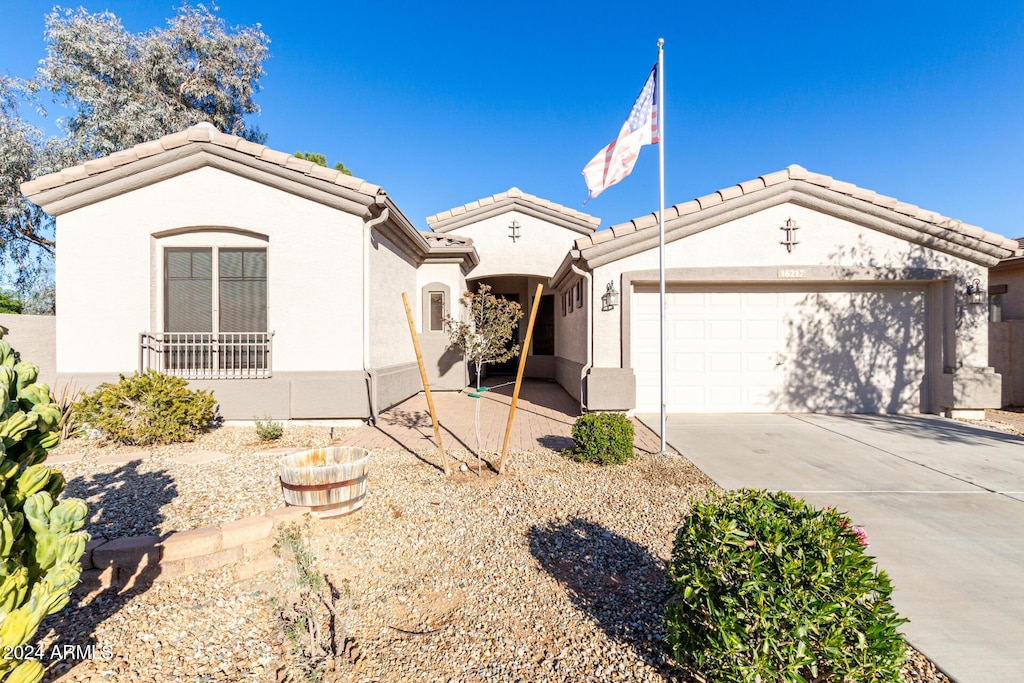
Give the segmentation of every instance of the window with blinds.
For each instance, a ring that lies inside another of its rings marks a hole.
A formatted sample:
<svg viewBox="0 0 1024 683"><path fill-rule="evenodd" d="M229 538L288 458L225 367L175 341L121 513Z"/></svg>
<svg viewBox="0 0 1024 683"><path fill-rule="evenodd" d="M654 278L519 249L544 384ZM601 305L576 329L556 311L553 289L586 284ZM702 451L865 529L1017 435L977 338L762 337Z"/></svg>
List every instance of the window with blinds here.
<svg viewBox="0 0 1024 683"><path fill-rule="evenodd" d="M258 248L170 248L165 251L165 291L164 332L142 335L142 362L148 367L194 379L270 377L271 335L267 331L267 250Z"/></svg>
<svg viewBox="0 0 1024 683"><path fill-rule="evenodd" d="M212 332L213 291L212 250L208 249L170 249L166 251L166 283L165 332Z"/></svg>
<svg viewBox="0 0 1024 683"><path fill-rule="evenodd" d="M165 332L267 332L267 254L265 249L176 249L166 249L166 287ZM215 302L218 311L215 330L214 323ZM218 267L214 273L213 263L215 252Z"/></svg>
<svg viewBox="0 0 1024 683"><path fill-rule="evenodd" d="M267 332L267 257L265 249L219 249L219 332Z"/></svg>

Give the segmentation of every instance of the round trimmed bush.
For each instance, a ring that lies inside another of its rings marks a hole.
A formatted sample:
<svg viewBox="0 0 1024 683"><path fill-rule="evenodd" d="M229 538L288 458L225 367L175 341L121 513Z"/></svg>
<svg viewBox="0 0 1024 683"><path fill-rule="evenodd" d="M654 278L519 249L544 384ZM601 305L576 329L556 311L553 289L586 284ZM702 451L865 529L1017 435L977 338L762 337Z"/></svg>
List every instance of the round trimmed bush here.
<svg viewBox="0 0 1024 683"><path fill-rule="evenodd" d="M891 582L865 551L866 536L835 509L817 509L786 493L745 489L711 496L704 502L695 502L691 514L676 535L669 571L671 591L665 618L667 640L678 663L709 681L780 682L899 681L905 643L896 628L907 620L899 618L891 604Z"/></svg>
<svg viewBox="0 0 1024 683"><path fill-rule="evenodd" d="M634 456L634 429L632 423L622 413L589 413L578 418L572 427L572 435L575 442L575 448L570 454L573 459L582 462L594 462L600 464L622 464L629 461Z"/></svg>

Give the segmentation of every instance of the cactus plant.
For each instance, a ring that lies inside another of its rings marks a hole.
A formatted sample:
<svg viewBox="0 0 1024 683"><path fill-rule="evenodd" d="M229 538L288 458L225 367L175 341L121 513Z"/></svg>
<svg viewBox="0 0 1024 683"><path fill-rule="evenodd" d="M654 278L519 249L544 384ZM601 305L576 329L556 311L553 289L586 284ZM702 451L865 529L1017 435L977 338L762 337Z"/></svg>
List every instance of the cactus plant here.
<svg viewBox="0 0 1024 683"><path fill-rule="evenodd" d="M18 653L34 636L43 618L58 611L68 604L71 590L78 582L81 574L80 561L91 535L82 530L88 514L87 504L77 499L56 500L64 488L64 476L44 464L48 452L60 442L61 409L54 403L47 385L36 383L38 367L20 360L19 354L0 337L0 647L4 653ZM45 669L38 660L3 657L0 661L0 679L10 683L34 683L42 678Z"/></svg>

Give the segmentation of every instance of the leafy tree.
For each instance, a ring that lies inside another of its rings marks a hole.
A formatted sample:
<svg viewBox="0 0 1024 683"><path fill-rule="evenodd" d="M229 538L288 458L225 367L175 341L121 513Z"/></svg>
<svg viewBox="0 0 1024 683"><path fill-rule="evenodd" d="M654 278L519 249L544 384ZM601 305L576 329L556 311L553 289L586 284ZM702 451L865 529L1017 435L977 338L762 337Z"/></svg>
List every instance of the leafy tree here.
<svg viewBox="0 0 1024 683"><path fill-rule="evenodd" d="M0 313L14 314L18 314L22 313L22 305L15 294L7 291L0 290Z"/></svg>
<svg viewBox="0 0 1024 683"><path fill-rule="evenodd" d="M50 267L56 247L52 219L22 197L19 186L29 179L206 121L220 129L261 143L265 138L256 127L246 125L245 116L260 112L252 97L257 93L270 41L258 26L230 27L204 6L183 5L165 27L135 34L126 31L116 15L55 7L46 19L47 52L34 79L22 80L0 75L0 267L13 267L18 293L35 292L41 310L52 309L52 271ZM68 115L58 121L63 136L48 137L22 118L19 108L31 105L46 113L37 98L41 91L51 92L55 102L67 109Z"/></svg>
<svg viewBox="0 0 1024 683"><path fill-rule="evenodd" d="M321 166L324 167L328 167L327 158L323 155L318 153L306 152L295 152L294 157L306 160ZM336 162L333 167L336 170L348 176L352 176L351 171L341 162Z"/></svg>
<svg viewBox="0 0 1024 683"><path fill-rule="evenodd" d="M476 292L466 291L459 300L467 320L460 320L448 314L445 318L445 326L449 339L449 348L461 350L466 360L474 365L478 386L482 381L483 366L487 363L503 362L517 355L520 348L518 344L510 344L518 322L523 316L522 307L517 303L491 294L489 285L481 284ZM481 453L480 412L478 402L476 412L476 421L478 468L479 474Z"/></svg>
<svg viewBox="0 0 1024 683"><path fill-rule="evenodd" d="M126 31L117 17L109 12L91 14L83 9L72 10L56 7L46 18L47 55L39 69L40 84L73 113L64 123L77 158L104 155L207 120L219 129L258 142L266 139L256 127L247 126L245 116L259 112L259 106L253 101L268 53L269 40L258 25L251 27L229 27L201 4L195 7L184 4L164 29L155 29L136 35Z"/></svg>
<svg viewBox="0 0 1024 683"><path fill-rule="evenodd" d="M19 186L27 180L89 158L101 156L208 120L220 129L259 142L266 137L245 122L245 117L260 110L253 100L268 52L269 38L257 27L230 27L201 5L194 7L185 4L165 27L133 35L125 30L117 17L109 12L91 14L82 9L72 10L56 7L46 18L47 53L34 80L21 80L0 76L0 242L3 260L24 261L36 246L46 255L53 255L52 221L21 196ZM50 90L56 102L67 108L69 116L59 122L65 136L50 138L20 117L19 103L34 103L39 90Z"/></svg>

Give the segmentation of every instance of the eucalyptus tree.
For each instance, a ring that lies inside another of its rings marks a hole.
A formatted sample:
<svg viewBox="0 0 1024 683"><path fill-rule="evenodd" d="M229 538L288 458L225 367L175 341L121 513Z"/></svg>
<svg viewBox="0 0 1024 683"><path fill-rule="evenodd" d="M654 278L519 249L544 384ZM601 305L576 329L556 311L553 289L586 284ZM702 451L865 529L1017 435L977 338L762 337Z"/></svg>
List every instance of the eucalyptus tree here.
<svg viewBox="0 0 1024 683"><path fill-rule="evenodd" d="M219 129L261 143L266 137L246 118L261 111L254 100L269 52L269 40L259 26L230 26L204 6L184 4L164 27L137 33L127 31L118 17L109 12L90 13L83 9L54 8L46 18L46 54L34 79L21 80L0 75L0 266L16 278L19 290L34 286L56 250L52 220L23 198L18 187L26 180L97 156L102 156L207 120ZM48 91L64 114L56 121L62 135L48 137L24 118L18 106L33 105L46 115L37 98Z"/></svg>

